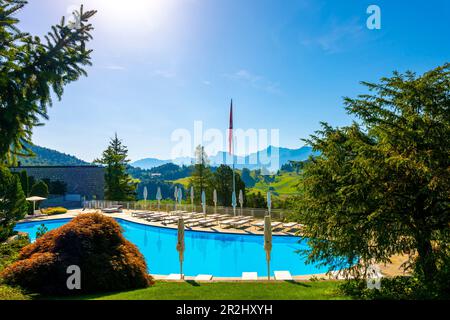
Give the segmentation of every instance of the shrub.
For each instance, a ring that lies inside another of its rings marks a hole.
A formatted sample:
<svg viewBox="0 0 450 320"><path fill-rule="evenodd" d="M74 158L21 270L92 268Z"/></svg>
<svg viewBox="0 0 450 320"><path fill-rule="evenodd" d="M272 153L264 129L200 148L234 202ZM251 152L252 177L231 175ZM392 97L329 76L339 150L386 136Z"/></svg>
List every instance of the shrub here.
<svg viewBox="0 0 450 320"><path fill-rule="evenodd" d="M0 272L7 266L16 261L22 248L30 244L29 236L18 235L14 240L2 243L0 243Z"/></svg>
<svg viewBox="0 0 450 320"><path fill-rule="evenodd" d="M16 221L21 219L26 215L27 206L24 193L21 186L18 176L11 174L9 170L1 165L0 166L0 243L12 235Z"/></svg>
<svg viewBox="0 0 450 320"><path fill-rule="evenodd" d="M30 299L22 290L18 288L14 288L6 286L0 285L0 301L3 300L28 300Z"/></svg>
<svg viewBox="0 0 450 320"><path fill-rule="evenodd" d="M420 300L425 299L429 300L434 299L448 299L450 295L438 286L428 287L415 276L398 276L391 278L385 278L381 279L381 285L380 290L367 288L367 283L363 280L351 280L343 283L340 287L342 293L358 299L371 300Z"/></svg>
<svg viewBox="0 0 450 320"><path fill-rule="evenodd" d="M121 227L114 219L96 213L80 215L62 227L50 231L22 250L18 261L6 268L0 275L8 285L21 287L34 292L46 294L81 294L144 288L154 283L153 279L148 275L146 263L142 254L138 251L137 247L123 237ZM81 290L68 290L66 283L68 278L67 267L77 265L81 271Z"/></svg>
<svg viewBox="0 0 450 320"><path fill-rule="evenodd" d="M41 212L46 215L54 215L67 213L68 210L66 208L60 207L48 207L50 208L41 209Z"/></svg>

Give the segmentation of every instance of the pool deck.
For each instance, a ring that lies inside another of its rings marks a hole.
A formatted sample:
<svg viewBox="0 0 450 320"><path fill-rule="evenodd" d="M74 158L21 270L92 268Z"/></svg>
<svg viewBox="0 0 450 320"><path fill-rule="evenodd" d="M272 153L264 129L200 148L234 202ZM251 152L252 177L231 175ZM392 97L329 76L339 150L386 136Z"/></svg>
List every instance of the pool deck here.
<svg viewBox="0 0 450 320"><path fill-rule="evenodd" d="M80 214L91 213L101 213L106 216L129 221L145 225L171 229L177 229L177 224L165 225L160 222L151 222L132 216L132 213L137 211L125 210L121 213L106 214L101 212L100 210L88 209L84 211L78 209L76 210L70 210L65 214L49 216L29 216L19 222L36 221L41 221L62 219L73 218ZM250 227L238 229L232 228L220 228L218 225L213 227L186 227L187 230L216 233L240 234L255 235L262 235L264 234L263 230L259 230L255 227ZM273 235L282 236L296 236L296 234L287 232L277 231L274 228Z"/></svg>

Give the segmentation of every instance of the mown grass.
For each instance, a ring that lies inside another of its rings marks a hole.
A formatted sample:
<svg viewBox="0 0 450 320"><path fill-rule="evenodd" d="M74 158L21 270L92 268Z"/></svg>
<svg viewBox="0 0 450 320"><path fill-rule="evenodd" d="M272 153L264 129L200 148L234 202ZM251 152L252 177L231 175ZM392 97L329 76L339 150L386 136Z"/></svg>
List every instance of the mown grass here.
<svg viewBox="0 0 450 320"><path fill-rule="evenodd" d="M207 283L185 282L180 283L157 281L154 286L144 289L115 293L107 293L66 298L56 297L50 299L101 300L347 300L351 298L339 292L338 288L339 282L334 281L292 282L265 282L249 283L227 282ZM47 297L39 297L43 300Z"/></svg>

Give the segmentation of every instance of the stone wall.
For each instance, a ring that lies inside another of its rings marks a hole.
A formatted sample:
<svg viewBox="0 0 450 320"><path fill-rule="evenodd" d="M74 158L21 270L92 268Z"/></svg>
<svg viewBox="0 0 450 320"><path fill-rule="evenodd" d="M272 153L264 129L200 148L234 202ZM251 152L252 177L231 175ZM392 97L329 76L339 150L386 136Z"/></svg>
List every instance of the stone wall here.
<svg viewBox="0 0 450 320"><path fill-rule="evenodd" d="M36 180L49 179L52 181L64 181L67 185L67 194L77 194L85 197L89 200L96 196L97 199L104 199L104 189L105 185L104 176L104 168L96 166L32 166L34 167L25 166L21 167L10 168L14 172L19 172L23 170L27 171L28 176L33 176Z"/></svg>

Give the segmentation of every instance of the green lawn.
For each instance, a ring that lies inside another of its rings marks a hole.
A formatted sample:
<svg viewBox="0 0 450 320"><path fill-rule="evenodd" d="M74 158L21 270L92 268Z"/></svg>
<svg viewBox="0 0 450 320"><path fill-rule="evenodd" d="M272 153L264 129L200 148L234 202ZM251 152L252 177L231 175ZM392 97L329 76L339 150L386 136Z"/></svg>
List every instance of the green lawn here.
<svg viewBox="0 0 450 320"><path fill-rule="evenodd" d="M333 281L325 281L303 282L292 283L288 282L277 282L269 283L265 282L253 283L227 283L223 282L213 283L200 283L190 282L179 283L158 281L154 286L146 289L136 290L127 292L113 293L75 297L75 299L90 300L183 300L242 300L246 299L253 300L331 300L351 299L348 297L344 296L338 292L338 286L339 282Z"/></svg>

